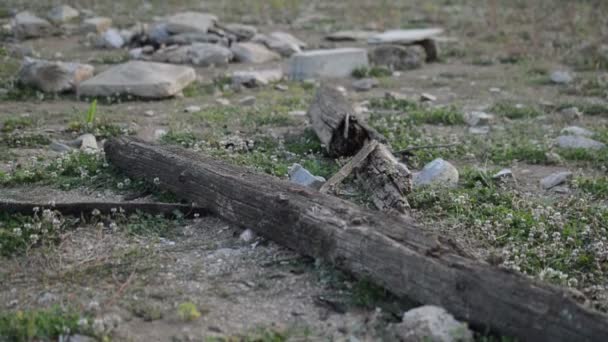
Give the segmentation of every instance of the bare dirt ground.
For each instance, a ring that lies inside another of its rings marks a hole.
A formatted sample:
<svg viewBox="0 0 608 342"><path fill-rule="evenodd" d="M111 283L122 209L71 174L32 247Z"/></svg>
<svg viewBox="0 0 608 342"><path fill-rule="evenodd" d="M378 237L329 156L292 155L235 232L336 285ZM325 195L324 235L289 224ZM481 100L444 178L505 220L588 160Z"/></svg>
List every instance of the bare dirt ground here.
<svg viewBox="0 0 608 342"><path fill-rule="evenodd" d="M350 101L368 108L362 116L388 138L395 151L411 146L453 143L453 148L424 150L411 157L408 165L416 171L438 156L452 162L461 173L457 189L421 190L411 195L412 213L427 229L452 236L478 257L581 293L588 305L605 312L608 308L608 206L607 149L590 152L560 150L553 142L565 126L581 126L594 132L593 138L608 144L608 5L602 1L439 1L435 2L358 0L345 2L283 0L279 1L74 1L69 4L114 18L118 28L149 21L183 10L201 10L216 14L221 21L254 24L260 32L288 31L308 43L308 49L368 45L360 42L333 43L322 39L327 33L343 29L382 29L436 26L445 27L447 39L439 41L441 61L379 79L379 86L365 93L352 90L353 77L330 81L345 88ZM0 330L15 314L57 307L68 308L91 322L94 339L124 341L281 340L383 340L388 323L397 321L408 305L363 281L356 281L321 262L299 256L260 236L246 242L240 236L243 230L213 217L185 218L157 218L143 214L133 217L60 217L61 230L52 240L0 255ZM198 81L181 96L159 101L124 100L98 103L97 119L122 131L154 142L157 129L168 132L160 143L177 144L287 179L286 167L297 161L327 179L340 165L324 156L316 138L310 135L306 118L288 113L306 110L315 90L305 84L283 80L286 91L270 86L232 91L217 81L234 70L285 67L285 60L261 65L233 64L225 68L196 68ZM121 200L142 190L104 164L103 156L66 159L60 172L53 163L64 157L48 148L49 141L68 141L84 133L75 127L90 106L90 99L19 92L12 81L21 60L17 47L30 47L42 58L92 63L100 71L126 59L127 50L101 50L85 45L83 35L69 34L22 41L0 36L0 127L8 127L9 120L24 122L23 127L3 130L0 142L0 199L38 198L45 201L77 199ZM412 123L398 107L395 113L369 104L388 92L396 92L418 104L422 92L437 97L429 108L454 108L456 112L485 111L495 116L487 134L474 134L464 122L450 123L441 118ZM9 22L10 9L47 13L51 2L9 1L0 5L2 25ZM559 171L573 171L573 180L559 191L542 189L540 179ZM256 149L245 153L226 151L219 142L234 137L256 140ZM40 221L0 215L0 228L8 237L18 227ZM553 84L548 77L555 70L569 70L575 77L570 84ZM505 182L492 181L492 174L508 166L515 177ZM369 206L364 194L343 193L344 197ZM250 95L257 97L254 107L238 106L238 100ZM565 114L561 109L576 105L583 114L579 118ZM167 200L168 195L148 192L143 200ZM110 135L109 129L96 133L99 144ZM201 106L201 112L188 113L183 110L191 105ZM231 106L219 105L217 98L230 100ZM551 153L559 154L558 162L547 155ZM482 332L476 338L492 340Z"/></svg>

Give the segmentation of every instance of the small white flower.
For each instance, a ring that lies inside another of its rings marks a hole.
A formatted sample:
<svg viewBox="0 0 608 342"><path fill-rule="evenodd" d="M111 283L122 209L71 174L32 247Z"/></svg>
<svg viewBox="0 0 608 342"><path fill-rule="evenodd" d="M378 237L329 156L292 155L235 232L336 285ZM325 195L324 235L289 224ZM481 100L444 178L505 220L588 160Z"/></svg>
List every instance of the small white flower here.
<svg viewBox="0 0 608 342"><path fill-rule="evenodd" d="M95 208L92 212L93 217L94 216L98 216L100 215L100 211L99 210Z"/></svg>
<svg viewBox="0 0 608 342"><path fill-rule="evenodd" d="M198 213L194 213L194 218L199 218L200 216L200 214Z"/></svg>
<svg viewBox="0 0 608 342"><path fill-rule="evenodd" d="M118 190L119 189L123 189L124 187L124 183L121 182L117 183Z"/></svg>
<svg viewBox="0 0 608 342"><path fill-rule="evenodd" d="M156 176L153 180L153 182L155 185L159 185L160 183L160 179L157 177Z"/></svg>
<svg viewBox="0 0 608 342"><path fill-rule="evenodd" d="M13 230L13 234L17 236L21 236L22 235L22 231L21 228L14 228Z"/></svg>

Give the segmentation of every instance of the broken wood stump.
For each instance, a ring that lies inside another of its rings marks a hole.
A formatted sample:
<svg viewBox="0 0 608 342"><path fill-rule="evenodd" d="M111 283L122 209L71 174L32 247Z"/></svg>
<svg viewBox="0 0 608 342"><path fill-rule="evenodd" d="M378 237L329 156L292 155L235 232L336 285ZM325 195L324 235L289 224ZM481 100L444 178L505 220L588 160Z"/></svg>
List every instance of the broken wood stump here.
<svg viewBox="0 0 608 342"><path fill-rule="evenodd" d="M608 341L608 316L580 305L564 289L535 281L522 275L465 257L451 244L424 231L412 219L365 209L335 197L211 158L178 149L151 145L128 138L113 138L106 143L105 152L109 161L132 178L159 179L161 189L168 190L226 220L251 229L271 240L302 254L324 259L359 278L366 278L383 287L394 294L420 303L442 306L461 320L465 320L478 329L488 328L497 333L514 337L522 341Z"/></svg>
<svg viewBox="0 0 608 342"><path fill-rule="evenodd" d="M357 179L362 186L369 194L375 206L382 211L406 214L409 206L406 196L411 190L412 176L406 165L399 162L384 143L386 140L381 135L358 118L352 106L342 94L336 89L323 84L317 91L308 111L313 129L326 148L328 155L335 157L348 157L354 155L357 163L348 163L339 173L339 177L330 179L329 185L322 190L327 191L334 187L350 173L354 171ZM373 141L377 141L369 151L364 146L368 148ZM365 157L361 157L360 151L365 151Z"/></svg>

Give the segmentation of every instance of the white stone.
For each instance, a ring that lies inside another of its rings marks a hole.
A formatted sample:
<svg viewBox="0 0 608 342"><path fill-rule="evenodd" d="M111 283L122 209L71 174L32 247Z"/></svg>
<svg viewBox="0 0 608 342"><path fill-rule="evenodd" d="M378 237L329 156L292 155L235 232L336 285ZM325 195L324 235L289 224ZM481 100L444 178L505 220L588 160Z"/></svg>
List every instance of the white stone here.
<svg viewBox="0 0 608 342"><path fill-rule="evenodd" d="M225 66L232 60L233 54L230 49L220 45L205 43L195 43L191 45L181 46L174 46L159 50L152 56L152 60L160 62L164 62L178 64L190 64L207 67L208 66Z"/></svg>
<svg viewBox="0 0 608 342"><path fill-rule="evenodd" d="M443 29L439 28L430 28L426 29L418 29L396 30L390 30L373 36L368 39L368 43L373 44L410 44L432 38L437 36L443 33Z"/></svg>
<svg viewBox="0 0 608 342"><path fill-rule="evenodd" d="M560 133L563 135L572 135L577 136L590 137L594 135L594 132L591 131L581 127L575 126L570 126L562 129Z"/></svg>
<svg viewBox="0 0 608 342"><path fill-rule="evenodd" d="M306 169L299 164L295 163L289 168L288 174L289 172L289 177L291 182L301 185L309 187L317 188L318 190L326 180L322 177L318 176L315 176Z"/></svg>
<svg viewBox="0 0 608 342"><path fill-rule="evenodd" d="M237 86L242 85L249 87L254 87L280 81L283 77L283 71L280 69L266 69L268 70L242 71L236 71L231 75L232 84Z"/></svg>
<svg viewBox="0 0 608 342"><path fill-rule="evenodd" d="M420 96L420 100L423 102L432 102L437 101L437 97L431 94L427 93L422 93Z"/></svg>
<svg viewBox="0 0 608 342"><path fill-rule="evenodd" d="M185 108L184 111L188 113L194 113L199 112L201 111L201 107L199 106L192 105Z"/></svg>
<svg viewBox="0 0 608 342"><path fill-rule="evenodd" d="M47 20L40 18L28 11L24 11L17 14L13 20L12 25L12 30L18 37L23 38L32 38L44 36L49 34L52 30L52 26Z"/></svg>
<svg viewBox="0 0 608 342"><path fill-rule="evenodd" d="M230 49L233 53L237 61L245 63L264 63L280 59L280 56L274 52L267 49L264 45L253 43L237 43L232 45Z"/></svg>
<svg viewBox="0 0 608 342"><path fill-rule="evenodd" d="M240 234L239 239L245 242L249 242L253 241L256 237L256 234L250 229L246 229Z"/></svg>
<svg viewBox="0 0 608 342"><path fill-rule="evenodd" d="M167 28L168 32L175 34L189 32L198 32L207 33L209 29L213 27L218 20L216 16L208 13L192 12L181 12L183 13L178 13L166 19Z"/></svg>
<svg viewBox="0 0 608 342"><path fill-rule="evenodd" d="M80 95L89 96L112 96L124 94L128 94L144 98L160 98L174 96L196 79L196 73L191 67L179 66L168 64L138 61L133 61L115 66L104 72L80 84L78 91Z"/></svg>
<svg viewBox="0 0 608 342"><path fill-rule="evenodd" d="M87 133L79 137L77 140L80 141L80 149L84 151L94 151L98 150L98 147L96 139L94 135L92 134Z"/></svg>
<svg viewBox="0 0 608 342"><path fill-rule="evenodd" d="M330 41L365 41L374 36L380 33L376 31L354 30L346 30L342 31L334 32L324 38Z"/></svg>
<svg viewBox="0 0 608 342"><path fill-rule="evenodd" d="M95 17L93 18L89 18L84 20L81 26L81 30L85 33L91 32L94 33L102 33L109 29L112 25L112 19L105 17Z"/></svg>
<svg viewBox="0 0 608 342"><path fill-rule="evenodd" d="M67 5L60 5L52 8L49 12L47 16L48 19L55 24L59 24L64 23L70 21L79 17L79 12L75 9Z"/></svg>
<svg viewBox="0 0 608 342"><path fill-rule="evenodd" d="M230 105L230 101L228 99L222 98L218 98L214 100L219 104L223 106L228 106Z"/></svg>
<svg viewBox="0 0 608 342"><path fill-rule="evenodd" d="M513 177L513 174L511 169L506 168L501 170L492 176L493 179L498 179L509 178Z"/></svg>
<svg viewBox="0 0 608 342"><path fill-rule="evenodd" d="M358 48L341 48L339 49L317 50L306 51L292 55L289 62L289 77L294 80L302 80L320 78L336 78L349 77L355 69L369 66L367 50Z"/></svg>
<svg viewBox="0 0 608 342"><path fill-rule="evenodd" d="M118 49L122 47L125 43L124 39L118 30L111 28L101 34L97 43L97 46L101 48Z"/></svg>
<svg viewBox="0 0 608 342"><path fill-rule="evenodd" d="M606 147L606 144L582 136L566 135L561 135L556 140L557 146L561 148L583 149L590 150L598 150Z"/></svg>
<svg viewBox="0 0 608 342"><path fill-rule="evenodd" d="M407 342L417 342L421 341L438 342L473 342L473 335L466 324L458 321L444 309L436 306L427 305L407 311L403 316L402 322L397 324L391 324L388 329L394 336L395 340Z"/></svg>
<svg viewBox="0 0 608 342"><path fill-rule="evenodd" d="M565 183L571 179L573 175L573 173L568 171L562 171L564 172L559 172L551 174L552 175L547 176L540 180L540 183L543 188L547 190L557 186Z"/></svg>
<svg viewBox="0 0 608 342"><path fill-rule="evenodd" d="M414 187L417 187L431 185L440 185L453 187L457 185L459 178L458 170L450 163L440 158L438 158L429 163L418 173L414 175L413 183Z"/></svg>
<svg viewBox="0 0 608 342"><path fill-rule="evenodd" d="M557 84L567 84L572 82L573 78L571 74L567 71L555 71L550 74L550 77L551 81Z"/></svg>
<svg viewBox="0 0 608 342"><path fill-rule="evenodd" d="M25 58L20 69L17 77L21 83L40 90L44 92L62 92L75 90L80 83L93 77L94 67L86 64L72 63L68 63L56 61L50 61L27 58Z"/></svg>

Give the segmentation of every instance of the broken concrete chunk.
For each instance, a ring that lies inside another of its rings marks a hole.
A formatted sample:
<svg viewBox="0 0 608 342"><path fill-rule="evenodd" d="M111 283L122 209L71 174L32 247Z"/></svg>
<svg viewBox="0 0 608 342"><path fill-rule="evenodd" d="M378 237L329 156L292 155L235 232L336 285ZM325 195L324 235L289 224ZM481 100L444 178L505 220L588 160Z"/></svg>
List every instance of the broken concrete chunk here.
<svg viewBox="0 0 608 342"><path fill-rule="evenodd" d="M92 77L94 72L94 67L86 64L72 63L67 63L56 61L49 61L36 59L26 58L23 63L17 77L18 81L23 84L45 92L51 92L56 93L75 90L80 83Z"/></svg>
<svg viewBox="0 0 608 342"><path fill-rule="evenodd" d="M333 41L366 41L373 36L374 36L380 33L376 31L354 30L347 30L335 32L325 37L326 40Z"/></svg>
<svg viewBox="0 0 608 342"><path fill-rule="evenodd" d="M559 172L551 174L552 175L547 176L540 180L540 185L541 183L542 188L547 190L557 186L565 183L571 179L573 175L573 173L568 171L562 171L564 172Z"/></svg>
<svg viewBox="0 0 608 342"><path fill-rule="evenodd" d="M204 43L195 43L191 45L181 46L173 46L159 50L152 56L152 60L159 62L164 62L176 64L190 64L207 67L208 66L225 66L232 60L233 54L230 49L220 45Z"/></svg>
<svg viewBox="0 0 608 342"><path fill-rule="evenodd" d="M215 15L197 12L182 12L169 17L166 21L167 25L166 27L168 31L173 34L176 34L188 32L196 32L207 33L209 29L214 26L218 19Z"/></svg>
<svg viewBox="0 0 608 342"><path fill-rule="evenodd" d="M41 37L50 34L52 30L52 25L46 20L38 17L30 12L26 11L17 14L14 18L12 24L12 29L16 36L20 38L32 38Z"/></svg>
<svg viewBox="0 0 608 342"><path fill-rule="evenodd" d="M52 8L49 12L47 17L51 22L55 24L59 24L67 22L75 19L79 17L79 12L75 9L70 6L66 5L60 5Z"/></svg>
<svg viewBox="0 0 608 342"><path fill-rule="evenodd" d="M300 164L294 163L290 168L288 172L289 174L290 181L297 184L318 189L326 182L325 178L319 176L315 176L306 169L301 166Z"/></svg>
<svg viewBox="0 0 608 342"><path fill-rule="evenodd" d="M237 61L245 63L264 63L280 59L280 56L274 52L267 49L264 45L253 43L236 43L231 46L231 50L233 53Z"/></svg>
<svg viewBox="0 0 608 342"><path fill-rule="evenodd" d="M427 305L407 311L403 316L402 322L397 324L390 324L388 330L392 338L398 341L409 342L429 341L430 342L473 342L473 334L469 329L466 323L458 321L444 309L436 306Z"/></svg>
<svg viewBox="0 0 608 342"><path fill-rule="evenodd" d="M102 33L109 29L112 25L112 19L104 17L96 17L90 18L84 20L81 26L82 33L90 33L88 32L97 33Z"/></svg>
<svg viewBox="0 0 608 342"><path fill-rule="evenodd" d="M387 67L391 70L410 70L420 68L424 61L425 57L424 49L419 46L380 45L371 49L369 53L370 63L377 66L383 66Z"/></svg>
<svg viewBox="0 0 608 342"><path fill-rule="evenodd" d="M242 85L248 87L254 87L268 84L274 82L280 81L283 77L283 71L280 69L269 69L267 70L245 71L235 71L231 77L233 86L237 86Z"/></svg>
<svg viewBox="0 0 608 342"><path fill-rule="evenodd" d="M168 64L139 61L133 61L115 66L104 72L80 84L78 91L80 95L97 97L98 96L132 95L144 98L161 98L175 95L196 79L196 73L191 67L179 66Z"/></svg>
<svg viewBox="0 0 608 342"><path fill-rule="evenodd" d="M598 150L606 147L606 144L598 141L581 136L567 135L557 137L556 142L557 146L561 148L581 149L590 150Z"/></svg>
<svg viewBox="0 0 608 342"><path fill-rule="evenodd" d="M438 158L429 163L418 173L414 175L413 183L414 187L426 186L428 185L432 186L437 185L453 187L457 185L459 178L458 170L450 163L440 158Z"/></svg>
<svg viewBox="0 0 608 342"><path fill-rule="evenodd" d="M355 69L369 66L367 53L366 50L358 48L342 48L338 49L318 50L306 51L292 55L289 62L289 75L292 80L302 80L320 78L338 78L350 76Z"/></svg>
<svg viewBox="0 0 608 342"><path fill-rule="evenodd" d="M373 44L408 44L406 45L417 43L429 39L431 39L443 33L443 29L439 28L429 28L427 29L418 29L396 30L391 30L380 33L373 36L368 39L368 43Z"/></svg>

